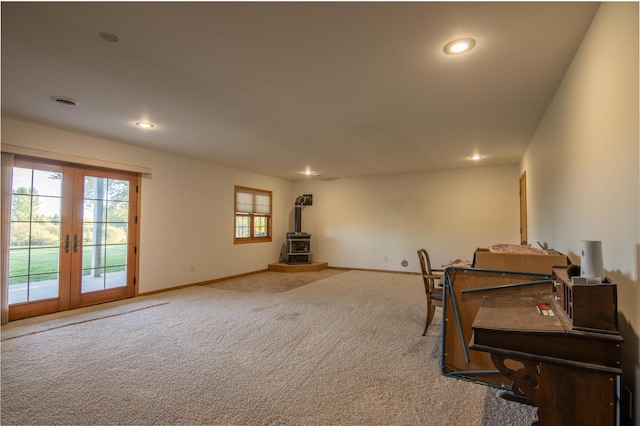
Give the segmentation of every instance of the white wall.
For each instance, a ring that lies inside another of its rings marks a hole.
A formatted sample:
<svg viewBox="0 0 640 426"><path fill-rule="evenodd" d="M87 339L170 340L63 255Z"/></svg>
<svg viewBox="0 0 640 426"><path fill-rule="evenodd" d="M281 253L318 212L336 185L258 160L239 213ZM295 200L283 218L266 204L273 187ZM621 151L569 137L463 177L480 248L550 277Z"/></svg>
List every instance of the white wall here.
<svg viewBox="0 0 640 426"><path fill-rule="evenodd" d="M624 383L631 387L640 377L638 334L640 330L640 294L639 289L640 221L638 70L638 3L605 3L600 8L521 162L521 170L527 172L529 232L531 241L545 241L551 246L570 254L575 263L580 262L581 239L603 240L603 255L606 272L618 285L618 305L620 316L620 330L624 339L623 356ZM636 402L640 392L636 389Z"/></svg>
<svg viewBox="0 0 640 426"><path fill-rule="evenodd" d="M457 258L472 259L475 247L484 247L492 243L519 243L519 176L517 166L509 167L476 168L442 171L340 179L328 181L314 180L295 182L295 194L313 194L313 206L304 207L302 213L302 230L312 234L312 249L315 260L328 261L331 266L415 272L420 271L416 250L425 247L430 253L434 268ZM401 265L402 260L407 260L409 264L406 268Z"/></svg>
<svg viewBox="0 0 640 426"><path fill-rule="evenodd" d="M139 293L142 293L265 269L269 263L277 262L286 232L293 230L293 208L296 196L303 193L314 193L314 205L303 209L303 231L313 233L314 260L328 261L331 266L419 272L416 249L424 247L430 251L434 266L459 258L472 259L474 248L497 242L518 242L518 167L478 168L345 179L292 182L218 166L208 163L4 117L2 121L2 142L9 144L85 157L150 167L152 174L143 178L142 189ZM233 245L233 185L239 185L274 191L273 243ZM401 266L402 260L408 260L408 267Z"/></svg>
<svg viewBox="0 0 640 426"><path fill-rule="evenodd" d="M143 293L177 286L266 269L269 263L277 262L288 224L287 219L291 204L292 182L214 165L204 162L132 146L2 117L2 143L103 160L151 167L152 174L142 179L142 188L139 292ZM235 245L233 241L234 223L234 184L273 191L273 242Z"/></svg>

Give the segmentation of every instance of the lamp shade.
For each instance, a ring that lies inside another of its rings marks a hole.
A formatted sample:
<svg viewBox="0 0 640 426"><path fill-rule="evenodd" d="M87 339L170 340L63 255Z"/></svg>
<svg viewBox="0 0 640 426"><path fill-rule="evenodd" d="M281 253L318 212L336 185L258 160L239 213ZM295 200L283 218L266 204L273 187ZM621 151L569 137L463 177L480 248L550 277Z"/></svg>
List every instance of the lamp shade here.
<svg viewBox="0 0 640 426"><path fill-rule="evenodd" d="M597 278L604 279L604 271L602 251L602 241L582 240L581 267L581 276L588 278Z"/></svg>

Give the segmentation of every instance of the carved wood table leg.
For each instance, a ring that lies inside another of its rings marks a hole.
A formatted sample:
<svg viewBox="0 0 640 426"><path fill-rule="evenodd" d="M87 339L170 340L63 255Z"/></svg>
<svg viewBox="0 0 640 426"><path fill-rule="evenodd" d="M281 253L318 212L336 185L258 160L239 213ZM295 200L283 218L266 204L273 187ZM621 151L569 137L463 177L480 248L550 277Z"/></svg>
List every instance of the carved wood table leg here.
<svg viewBox="0 0 640 426"><path fill-rule="evenodd" d="M544 426L549 425L557 426L564 425L573 426L578 425L615 425L617 396L614 382L616 378L615 374L543 362L535 362L492 353L491 358L496 367L500 370L502 374L513 381L514 385L538 407L538 421L534 425ZM611 389L603 394L599 389ZM518 363L518 368L512 365Z"/></svg>
<svg viewBox="0 0 640 426"><path fill-rule="evenodd" d="M540 407L537 401L541 398L537 393L540 377L539 370L539 363L535 363L521 360L515 360L512 358L492 353L491 358L494 364L502 374L513 382L512 389L512 394L505 393L501 396L505 399ZM504 362L512 359L523 366L515 369L508 367Z"/></svg>

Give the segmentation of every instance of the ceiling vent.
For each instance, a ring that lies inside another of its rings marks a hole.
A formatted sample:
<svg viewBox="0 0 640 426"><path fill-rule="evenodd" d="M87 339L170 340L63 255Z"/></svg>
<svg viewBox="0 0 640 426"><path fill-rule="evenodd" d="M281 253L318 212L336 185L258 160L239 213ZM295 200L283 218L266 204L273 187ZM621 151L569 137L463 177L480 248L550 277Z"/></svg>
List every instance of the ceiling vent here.
<svg viewBox="0 0 640 426"><path fill-rule="evenodd" d="M105 41L109 42L114 43L118 42L118 37L114 34L107 32L100 32L99 35L99 37Z"/></svg>
<svg viewBox="0 0 640 426"><path fill-rule="evenodd" d="M50 99L60 105L68 107L75 107L79 105L79 102L73 99L65 97L57 96L51 96Z"/></svg>

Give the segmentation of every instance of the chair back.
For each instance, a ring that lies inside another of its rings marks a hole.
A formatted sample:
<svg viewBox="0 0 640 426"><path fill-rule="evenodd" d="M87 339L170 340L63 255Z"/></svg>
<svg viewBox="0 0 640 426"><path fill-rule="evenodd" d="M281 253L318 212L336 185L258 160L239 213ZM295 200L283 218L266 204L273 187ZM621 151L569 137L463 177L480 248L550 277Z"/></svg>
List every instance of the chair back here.
<svg viewBox="0 0 640 426"><path fill-rule="evenodd" d="M420 249L417 251L421 267L424 283L426 288L430 289L434 289L434 280L432 277L432 272L430 260L428 253L425 249Z"/></svg>

